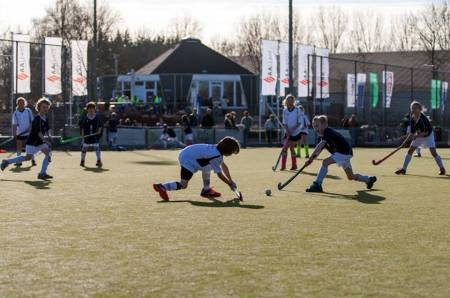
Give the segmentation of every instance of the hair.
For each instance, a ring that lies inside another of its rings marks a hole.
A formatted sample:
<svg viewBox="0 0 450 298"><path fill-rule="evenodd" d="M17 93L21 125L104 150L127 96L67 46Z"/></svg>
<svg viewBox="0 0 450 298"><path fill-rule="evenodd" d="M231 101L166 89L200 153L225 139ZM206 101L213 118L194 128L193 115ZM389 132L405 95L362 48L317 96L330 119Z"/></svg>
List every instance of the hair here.
<svg viewBox="0 0 450 298"><path fill-rule="evenodd" d="M219 141L217 145L217 147L218 151L223 155L227 155L226 156L234 154L238 154L240 150L240 145L238 140L232 137L225 137Z"/></svg>
<svg viewBox="0 0 450 298"><path fill-rule="evenodd" d="M314 117L312 122L314 123L315 122L319 122L319 123L328 125L328 119L326 115L319 115Z"/></svg>
<svg viewBox="0 0 450 298"><path fill-rule="evenodd" d="M422 111L423 107L421 103L417 101L413 101L410 106L411 109L415 107L417 107L421 110L419 111Z"/></svg>
<svg viewBox="0 0 450 298"><path fill-rule="evenodd" d="M189 123L189 119L187 115L183 115L181 118L181 120L183 123L188 124Z"/></svg>
<svg viewBox="0 0 450 298"><path fill-rule="evenodd" d="M299 105L298 108L302 111L304 112L305 111L303 106L301 105Z"/></svg>
<svg viewBox="0 0 450 298"><path fill-rule="evenodd" d="M39 99L36 104L36 111L38 111L39 113L40 107L43 104L48 104L50 108L51 106L51 102L48 98L44 97L43 97Z"/></svg>
<svg viewBox="0 0 450 298"><path fill-rule="evenodd" d="M295 101L295 97L291 94L288 94L285 98L282 103L284 105L282 106L287 106L287 102L292 99L293 100Z"/></svg>
<svg viewBox="0 0 450 298"><path fill-rule="evenodd" d="M27 106L27 102L25 98L24 97L20 97L16 99L16 105L18 105L20 101L23 101L25 106Z"/></svg>
<svg viewBox="0 0 450 298"><path fill-rule="evenodd" d="M95 102L91 102L93 101L89 102L88 102L85 107L86 111L87 110L90 108L94 108L95 110L96 106Z"/></svg>

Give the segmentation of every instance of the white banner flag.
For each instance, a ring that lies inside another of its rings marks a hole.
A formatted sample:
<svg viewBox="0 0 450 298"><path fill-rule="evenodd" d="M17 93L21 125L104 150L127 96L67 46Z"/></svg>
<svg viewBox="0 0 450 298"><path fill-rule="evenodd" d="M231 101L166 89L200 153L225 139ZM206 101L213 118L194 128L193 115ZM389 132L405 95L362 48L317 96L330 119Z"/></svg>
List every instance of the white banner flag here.
<svg viewBox="0 0 450 298"><path fill-rule="evenodd" d="M87 61L88 41L84 40L71 40L72 65L72 92L73 96L83 96L87 95Z"/></svg>
<svg viewBox="0 0 450 298"><path fill-rule="evenodd" d="M355 74L347 74L347 107L355 107L356 99L356 79Z"/></svg>
<svg viewBox="0 0 450 298"><path fill-rule="evenodd" d="M12 38L14 42L13 43L12 53L13 61L14 93L31 93L30 84L31 80L30 59L30 36L21 34L13 34Z"/></svg>
<svg viewBox="0 0 450 298"><path fill-rule="evenodd" d="M311 96L312 90L312 79L313 75L312 68L313 63L312 62L312 56L314 53L314 47L306 45L299 45L298 52L298 97L306 97ZM309 61L307 60L309 56Z"/></svg>
<svg viewBox="0 0 450 298"><path fill-rule="evenodd" d="M62 38L54 37L46 37L45 40L45 94L50 95L56 95L62 93L61 82L61 56Z"/></svg>
<svg viewBox="0 0 450 298"><path fill-rule="evenodd" d="M278 78L277 60L278 48L278 42L274 41L262 40L262 46L261 44L262 54L262 67L261 74L262 86L261 95L276 95L276 86Z"/></svg>
<svg viewBox="0 0 450 298"><path fill-rule="evenodd" d="M279 53L280 59L280 96L285 96L285 92L286 88L289 88L289 43L283 42L280 45Z"/></svg>
<svg viewBox="0 0 450 298"><path fill-rule="evenodd" d="M446 103L448 96L448 87L449 83L447 82L442 82L442 89L441 94L442 92L441 99L441 111L444 112L446 107Z"/></svg>
<svg viewBox="0 0 450 298"><path fill-rule="evenodd" d="M386 92L385 96L385 108L390 108L392 99L394 84L394 73L390 71L384 72L383 70L382 77L383 83L383 87L384 89L382 90L383 94ZM387 85L386 84L387 81Z"/></svg>
<svg viewBox="0 0 450 298"><path fill-rule="evenodd" d="M329 50L324 48L315 48L316 60L316 98L329 98L329 60L328 58L329 54Z"/></svg>

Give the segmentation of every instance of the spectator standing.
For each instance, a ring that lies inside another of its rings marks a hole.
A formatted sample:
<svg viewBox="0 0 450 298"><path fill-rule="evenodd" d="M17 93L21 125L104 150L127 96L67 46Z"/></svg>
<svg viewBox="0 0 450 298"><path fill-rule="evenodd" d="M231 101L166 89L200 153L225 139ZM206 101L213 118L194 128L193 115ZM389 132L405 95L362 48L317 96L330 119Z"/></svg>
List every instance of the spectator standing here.
<svg viewBox="0 0 450 298"><path fill-rule="evenodd" d="M190 126L194 128L197 127L198 127L199 123L198 122L198 114L197 109L193 109L191 114L189 116Z"/></svg>
<svg viewBox="0 0 450 298"><path fill-rule="evenodd" d="M117 133L118 129L117 128L119 124L119 119L118 121L117 116L115 112L111 113L111 117L108 122L108 139L109 145L111 148L115 148L116 147L117 137Z"/></svg>
<svg viewBox="0 0 450 298"><path fill-rule="evenodd" d="M275 138L276 136L277 124L275 120L275 116L272 114L270 114L268 119L266 121L264 126L266 134L266 136L269 146L272 146L272 142Z"/></svg>
<svg viewBox="0 0 450 298"><path fill-rule="evenodd" d="M243 133L244 140L243 145L244 149L247 145L248 139L253 122L253 120L248 111L244 111L244 115L241 120L241 126L242 124L244 129L243 131L244 135Z"/></svg>
<svg viewBox="0 0 450 298"><path fill-rule="evenodd" d="M201 123L201 127L206 129L210 129L214 127L215 126L215 122L214 118L212 114L212 109L208 108L205 115L203 117Z"/></svg>

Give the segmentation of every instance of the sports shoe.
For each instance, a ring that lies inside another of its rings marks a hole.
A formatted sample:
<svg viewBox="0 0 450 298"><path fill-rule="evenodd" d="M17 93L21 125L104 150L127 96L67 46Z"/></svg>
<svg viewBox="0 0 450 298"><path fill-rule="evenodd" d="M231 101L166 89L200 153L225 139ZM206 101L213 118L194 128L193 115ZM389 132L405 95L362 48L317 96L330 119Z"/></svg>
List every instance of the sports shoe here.
<svg viewBox="0 0 450 298"><path fill-rule="evenodd" d="M37 164L35 160L33 159L31 162L32 166L36 166Z"/></svg>
<svg viewBox="0 0 450 298"><path fill-rule="evenodd" d="M375 176L371 176L370 178L369 176L369 181L366 183L367 187L367 189L370 189L368 190L372 189L373 186L376 181L377 181L377 177Z"/></svg>
<svg viewBox="0 0 450 298"><path fill-rule="evenodd" d="M169 197L168 196L167 191L163 185L161 184L153 184L153 189L157 192L158 192L162 200L163 199L165 201L169 201Z"/></svg>
<svg viewBox="0 0 450 298"><path fill-rule="evenodd" d="M199 194L203 197L208 198L214 197L212 198L218 197L222 196L220 195L222 194L216 191L212 188L209 188L209 189L205 191L206 190L202 190L201 194Z"/></svg>
<svg viewBox="0 0 450 298"><path fill-rule="evenodd" d="M306 192L319 193L323 192L322 186L316 183L317 182L312 182L314 183L307 189L306 188Z"/></svg>
<svg viewBox="0 0 450 298"><path fill-rule="evenodd" d="M445 168L440 168L440 170L439 175L443 175L442 176L446 175L446 172Z"/></svg>
<svg viewBox="0 0 450 298"><path fill-rule="evenodd" d="M297 166L293 166L289 169L292 171L296 170L299 168Z"/></svg>
<svg viewBox="0 0 450 298"><path fill-rule="evenodd" d="M421 157L421 153L417 153L413 156L415 157L419 157L420 158Z"/></svg>
<svg viewBox="0 0 450 298"><path fill-rule="evenodd" d="M101 165L103 165L101 160L99 160L96 162L96 166L100 168L103 166Z"/></svg>
<svg viewBox="0 0 450 298"><path fill-rule="evenodd" d="M406 173L406 169L405 171L402 167L400 170L399 168L396 172L395 170L395 174L400 175L405 175Z"/></svg>
<svg viewBox="0 0 450 298"><path fill-rule="evenodd" d="M13 164L18 167L21 167L22 166L22 162L18 162L18 163Z"/></svg>
<svg viewBox="0 0 450 298"><path fill-rule="evenodd" d="M305 158L307 159L311 156L308 155L306 155Z"/></svg>
<svg viewBox="0 0 450 298"><path fill-rule="evenodd" d="M81 167L85 167L85 162L83 159L81 162L80 160L80 165Z"/></svg>
<svg viewBox="0 0 450 298"><path fill-rule="evenodd" d="M1 171L5 171L3 170L7 168L6 167L10 164L6 161L8 160L3 160L1 163L0 167Z"/></svg>
<svg viewBox="0 0 450 298"><path fill-rule="evenodd" d="M53 176L49 175L46 173L42 174L38 174L38 179L44 180L53 179Z"/></svg>
<svg viewBox="0 0 450 298"><path fill-rule="evenodd" d="M286 167L282 167L281 166L280 171L285 171L286 169Z"/></svg>

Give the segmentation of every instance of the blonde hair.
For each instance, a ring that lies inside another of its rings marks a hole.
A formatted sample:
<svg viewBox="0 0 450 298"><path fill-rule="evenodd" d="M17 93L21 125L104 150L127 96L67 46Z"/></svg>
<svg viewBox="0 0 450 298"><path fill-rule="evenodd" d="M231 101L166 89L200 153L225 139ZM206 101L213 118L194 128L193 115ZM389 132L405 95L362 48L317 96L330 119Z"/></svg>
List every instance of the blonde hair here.
<svg viewBox="0 0 450 298"><path fill-rule="evenodd" d="M322 124L324 124L328 125L328 119L326 115L318 115L313 118L313 123L318 122Z"/></svg>
<svg viewBox="0 0 450 298"><path fill-rule="evenodd" d="M282 103L284 107L285 106L286 107L287 105L287 103L291 98L294 102L295 100L295 99L293 95L292 94L288 94L285 98Z"/></svg>
<svg viewBox="0 0 450 298"><path fill-rule="evenodd" d="M417 107L421 110L419 111L422 111L423 107L421 103L417 101L413 101L410 105L410 109L414 109L412 108Z"/></svg>
<svg viewBox="0 0 450 298"><path fill-rule="evenodd" d="M50 108L51 106L51 102L48 98L44 97L43 97L39 99L36 104L36 111L38 111L39 113L40 106L45 103L46 104L48 104Z"/></svg>
<svg viewBox="0 0 450 298"><path fill-rule="evenodd" d="M18 97L16 100L16 105L18 105L19 101L23 101L25 106L27 106L27 100L23 97Z"/></svg>

